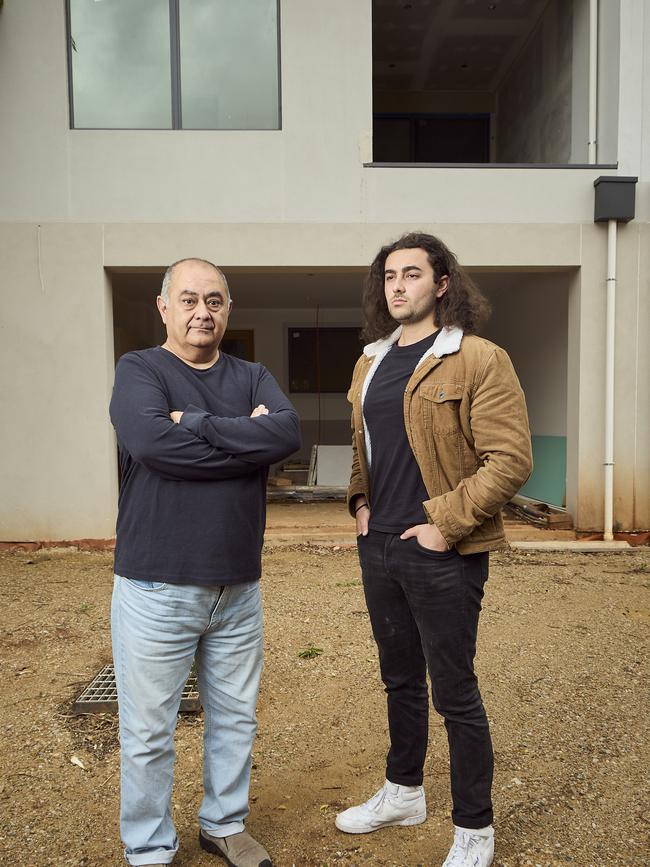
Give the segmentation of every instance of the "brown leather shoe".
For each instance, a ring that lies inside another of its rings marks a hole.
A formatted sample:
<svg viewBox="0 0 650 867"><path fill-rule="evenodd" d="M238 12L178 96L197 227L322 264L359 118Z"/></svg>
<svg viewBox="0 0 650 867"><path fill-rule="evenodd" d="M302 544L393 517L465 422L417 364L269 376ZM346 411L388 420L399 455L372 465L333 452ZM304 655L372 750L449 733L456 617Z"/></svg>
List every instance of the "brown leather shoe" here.
<svg viewBox="0 0 650 867"><path fill-rule="evenodd" d="M226 861L228 867L272 867L272 862L266 850L245 831L226 837L217 837L202 829L199 834L199 844L205 851L218 855Z"/></svg>

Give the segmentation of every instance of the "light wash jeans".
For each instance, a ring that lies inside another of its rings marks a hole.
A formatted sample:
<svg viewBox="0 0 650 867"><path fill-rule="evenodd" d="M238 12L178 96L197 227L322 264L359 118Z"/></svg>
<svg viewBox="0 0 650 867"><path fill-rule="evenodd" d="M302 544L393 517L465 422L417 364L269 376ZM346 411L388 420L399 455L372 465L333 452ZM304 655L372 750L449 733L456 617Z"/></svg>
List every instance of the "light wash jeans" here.
<svg viewBox="0 0 650 867"><path fill-rule="evenodd" d="M262 610L259 581L209 588L127 579L116 575L112 603L112 639L119 707L121 758L121 833L126 859L132 866L171 862L179 846L170 811L175 751L173 739L182 691L195 655L204 715L204 796L199 813L199 826L219 837L241 832L247 815L252 746L257 726L255 712L262 664L263 644Z"/></svg>

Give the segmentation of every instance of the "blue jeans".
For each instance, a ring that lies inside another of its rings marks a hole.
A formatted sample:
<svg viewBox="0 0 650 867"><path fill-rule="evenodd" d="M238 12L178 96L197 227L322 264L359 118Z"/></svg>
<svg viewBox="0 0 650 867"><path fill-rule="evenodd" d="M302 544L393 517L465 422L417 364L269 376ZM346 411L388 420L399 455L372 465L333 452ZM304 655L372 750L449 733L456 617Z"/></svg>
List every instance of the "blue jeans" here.
<svg viewBox="0 0 650 867"><path fill-rule="evenodd" d="M263 635L260 587L257 581L211 588L136 580L115 576L111 613L113 649L119 707L121 758L121 833L127 860L132 866L171 862L179 846L170 810L175 752L173 739L182 691L195 657L204 716L204 796L199 813L199 826L219 837L241 832L247 815L252 746L257 726L255 713L262 665Z"/></svg>
<svg viewBox="0 0 650 867"><path fill-rule="evenodd" d="M357 539L364 589L374 637L378 645L381 674L386 690L390 740L386 776L391 782L404 785L421 785L428 738L428 710L427 669L430 677L432 704L444 720L448 737L454 824L467 828L483 828L493 821L491 790L493 771L493 754L488 723L473 667L483 588L488 576L488 553L461 556L455 549L445 552L435 552L420 546L416 539L401 540L399 536L371 530L368 535Z"/></svg>

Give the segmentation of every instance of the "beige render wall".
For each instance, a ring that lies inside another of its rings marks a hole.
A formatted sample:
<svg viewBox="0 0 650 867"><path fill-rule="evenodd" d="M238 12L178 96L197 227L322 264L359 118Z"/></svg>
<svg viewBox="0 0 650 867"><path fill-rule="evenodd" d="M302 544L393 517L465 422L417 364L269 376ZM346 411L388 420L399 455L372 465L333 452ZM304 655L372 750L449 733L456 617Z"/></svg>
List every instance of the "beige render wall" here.
<svg viewBox="0 0 650 867"><path fill-rule="evenodd" d="M650 240L650 226L646 223L630 223L618 226L618 271L616 316L617 365L616 370L615 490L614 519L622 526L633 526L638 529L650 527L650 353L648 349L648 331L650 327L650 272L648 268L648 247Z"/></svg>
<svg viewBox="0 0 650 867"><path fill-rule="evenodd" d="M593 226L593 180L602 170L402 169L363 168L370 156L371 88L370 2L287 0L282 4L283 130L275 132L201 132L85 131L68 129L63 2L24 1L4 4L0 19L0 113L4 121L0 172L0 244L3 308L0 375L11 418L0 433L6 495L0 515L0 539L104 537L113 532L116 492L114 439L106 413L112 375L112 323L103 267L160 267L194 249L227 266L366 266L380 245L410 227L439 233L466 264L484 268L576 268L570 296L569 365L569 496L580 528L602 527L602 429L603 421L605 245L603 228ZM625 529L650 526L648 349L643 343L650 318L648 223L622 229L619 251L622 309L617 335L616 520ZM650 0L630 0L622 5L621 32L626 47L620 69L619 173L639 175L637 221L649 220L650 208L647 137L650 129L650 89L636 86L650 74ZM635 339L631 339L631 310L637 310ZM37 224L41 224L39 276Z"/></svg>
<svg viewBox="0 0 650 867"><path fill-rule="evenodd" d="M1 426L0 447L4 496L0 513L0 540L54 540L89 537L104 538L113 535L116 494L116 465L114 440L106 412L112 379L112 333L110 301L101 266L101 226L64 224L0 224L2 316L0 339L0 377L7 422Z"/></svg>
<svg viewBox="0 0 650 867"><path fill-rule="evenodd" d="M5 5L0 16L0 116L3 120L3 158L0 162L0 220L261 222L314 220L351 222L359 217L360 143L370 136L372 110L370 0L317 2L313 0L283 0L281 5L282 103L283 129L278 131L211 131L69 130L64 1L22 0Z"/></svg>
<svg viewBox="0 0 650 867"><path fill-rule="evenodd" d="M64 3L23 0L4 5L0 18L0 113L3 120L3 158L0 162L0 220L135 223L354 223L365 222L579 223L591 220L593 204L592 182L600 170L413 169L363 168L371 158L372 105L371 0L329 0L282 0L282 131L232 131L69 130Z"/></svg>
<svg viewBox="0 0 650 867"><path fill-rule="evenodd" d="M650 341L648 337L650 326L650 226L646 223L639 227L638 287L636 319L636 333L637 361L635 397L636 427L635 454L636 468L633 492L635 508L634 522L637 528L650 528Z"/></svg>
<svg viewBox="0 0 650 867"><path fill-rule="evenodd" d="M117 486L114 436L107 415L113 369L111 304L103 266L162 266L191 248L228 267L320 264L365 265L382 242L397 235L407 225L282 225L208 226L204 225L138 226L45 223L38 229L37 224L0 224L0 254L3 264L3 317L0 357L3 395L11 409L10 423L2 426L0 445L7 493L0 514L0 540L106 537L113 534ZM569 505L581 530L602 528L602 471L604 407L604 366L605 230L602 226L429 225L423 227L446 238L465 264L496 269L513 267L574 269L569 304L568 438L570 443L568 491ZM650 526L649 443L650 395L647 332L650 297L649 227L633 224L620 228L618 292L615 521L623 530Z"/></svg>
<svg viewBox="0 0 650 867"><path fill-rule="evenodd" d="M650 524L650 355L647 345L647 334L650 323L650 274L647 247L650 240L650 227L646 224L631 223L618 226L616 308L614 530L648 529ZM602 224L582 226L581 265L571 284L569 304L568 459L568 506L579 528L585 530L603 530L603 481L605 394L605 334L607 247L607 226Z"/></svg>

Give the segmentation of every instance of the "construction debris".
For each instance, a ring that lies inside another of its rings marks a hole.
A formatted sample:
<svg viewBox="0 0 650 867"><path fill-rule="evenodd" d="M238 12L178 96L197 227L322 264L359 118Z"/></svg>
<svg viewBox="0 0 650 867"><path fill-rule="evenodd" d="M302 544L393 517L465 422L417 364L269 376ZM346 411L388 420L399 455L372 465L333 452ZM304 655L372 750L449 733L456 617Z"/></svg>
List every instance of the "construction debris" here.
<svg viewBox="0 0 650 867"><path fill-rule="evenodd" d="M517 494L508 504L509 509L528 523L551 529L573 529L573 519L566 509Z"/></svg>

